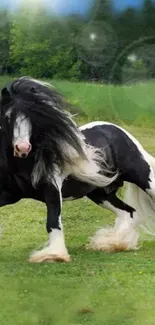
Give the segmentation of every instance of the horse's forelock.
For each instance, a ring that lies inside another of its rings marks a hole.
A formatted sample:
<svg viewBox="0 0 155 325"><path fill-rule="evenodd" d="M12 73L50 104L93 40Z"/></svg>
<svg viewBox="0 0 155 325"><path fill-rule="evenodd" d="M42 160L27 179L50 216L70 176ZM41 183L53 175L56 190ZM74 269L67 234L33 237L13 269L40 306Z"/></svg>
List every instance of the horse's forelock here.
<svg viewBox="0 0 155 325"><path fill-rule="evenodd" d="M27 77L24 77L17 79L12 83L11 88L11 92L12 102L4 107L4 114L9 114L9 116L11 111L14 116L20 113L20 112L24 114L32 120L32 122L41 124L46 122L47 125L56 119L65 119L66 115L64 111L67 107L67 103L58 92L54 89L49 87L49 85L43 82L38 81ZM60 112L63 111L63 113Z"/></svg>

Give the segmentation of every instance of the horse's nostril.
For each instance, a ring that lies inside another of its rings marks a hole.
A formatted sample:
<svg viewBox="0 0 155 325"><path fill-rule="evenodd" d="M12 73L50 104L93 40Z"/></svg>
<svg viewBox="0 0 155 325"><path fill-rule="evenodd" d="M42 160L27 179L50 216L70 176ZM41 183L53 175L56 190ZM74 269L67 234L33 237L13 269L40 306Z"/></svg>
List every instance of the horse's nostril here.
<svg viewBox="0 0 155 325"><path fill-rule="evenodd" d="M20 150L18 146L19 145L15 145L15 148L18 153Z"/></svg>
<svg viewBox="0 0 155 325"><path fill-rule="evenodd" d="M26 158L27 156L26 152L25 154L24 152L21 156L22 158Z"/></svg>

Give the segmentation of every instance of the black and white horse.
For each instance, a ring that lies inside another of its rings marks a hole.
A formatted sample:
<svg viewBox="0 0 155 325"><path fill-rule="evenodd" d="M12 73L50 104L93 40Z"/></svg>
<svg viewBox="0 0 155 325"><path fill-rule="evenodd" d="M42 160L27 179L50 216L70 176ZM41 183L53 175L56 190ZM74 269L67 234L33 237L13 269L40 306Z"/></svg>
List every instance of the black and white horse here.
<svg viewBox="0 0 155 325"><path fill-rule="evenodd" d="M154 214L155 184L155 159L147 153L136 139L123 129L110 123L102 122L93 122L78 128L67 113L63 110L64 103L55 91L44 84L32 79L25 77L16 80L2 90L1 107L1 115L5 122L2 128L7 129L6 139L10 142L7 152L8 171L13 177L12 183L17 185L19 196L17 200L23 197L31 197L45 202L47 206L47 230L49 234L49 245L40 251L32 253L30 260L35 262L59 260L68 262L70 258L65 243L61 219L61 205L62 199L76 199L86 196L99 205L111 210L116 214L116 222L114 228L101 229L91 239L89 245L90 249L111 251L136 249L138 240L138 226L146 222L148 227L150 219ZM130 183L127 189L126 203L117 198L116 193L119 187L123 186L124 180ZM13 190L12 184L9 189L11 194ZM1 150L5 156L2 143ZM23 157L27 159L18 159Z"/></svg>

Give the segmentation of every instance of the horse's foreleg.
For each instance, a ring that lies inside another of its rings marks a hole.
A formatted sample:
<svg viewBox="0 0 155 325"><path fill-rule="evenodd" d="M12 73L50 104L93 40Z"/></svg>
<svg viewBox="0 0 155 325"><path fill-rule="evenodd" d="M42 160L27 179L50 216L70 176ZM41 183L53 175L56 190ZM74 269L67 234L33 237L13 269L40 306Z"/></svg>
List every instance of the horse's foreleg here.
<svg viewBox="0 0 155 325"><path fill-rule="evenodd" d="M89 197L89 198L102 207L107 209L115 213L116 217L115 223L114 227L109 227L103 228L97 231L95 235L91 238L88 247L94 250L101 250L109 252L112 251L114 252L119 251L125 251L137 249L138 237L138 230L137 232L138 222L136 212L134 209L122 201L114 194L106 196L103 191L103 196L101 195L101 191L97 193L98 192L93 191Z"/></svg>
<svg viewBox="0 0 155 325"><path fill-rule="evenodd" d="M46 228L49 235L49 241L47 246L41 250L33 253L30 258L31 263L32 262L41 262L46 261L50 262L57 261L64 262L68 262L70 261L70 257L66 248L61 217L61 208L62 204L61 189L61 180L57 178L56 184L55 185L51 184L47 184L45 187L45 200L47 207L47 223Z"/></svg>

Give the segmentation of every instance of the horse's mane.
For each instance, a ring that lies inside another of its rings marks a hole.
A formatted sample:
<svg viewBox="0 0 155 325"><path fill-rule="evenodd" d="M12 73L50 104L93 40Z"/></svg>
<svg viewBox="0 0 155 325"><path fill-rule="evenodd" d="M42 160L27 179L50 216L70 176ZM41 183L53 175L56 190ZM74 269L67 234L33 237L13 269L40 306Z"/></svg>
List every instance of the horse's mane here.
<svg viewBox="0 0 155 325"><path fill-rule="evenodd" d="M23 114L30 119L32 126L32 145L38 155L38 159L43 158L46 163L51 166L55 163L61 166L66 162L71 163L73 157L72 152L76 153L76 155L86 158L84 141L82 135L72 118L70 113L66 111L71 105L50 85L28 77L23 77L17 79L10 83L3 89L1 93L0 107L1 117L11 110L10 119L10 128L12 136L16 118L17 118L18 114Z"/></svg>

